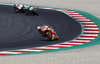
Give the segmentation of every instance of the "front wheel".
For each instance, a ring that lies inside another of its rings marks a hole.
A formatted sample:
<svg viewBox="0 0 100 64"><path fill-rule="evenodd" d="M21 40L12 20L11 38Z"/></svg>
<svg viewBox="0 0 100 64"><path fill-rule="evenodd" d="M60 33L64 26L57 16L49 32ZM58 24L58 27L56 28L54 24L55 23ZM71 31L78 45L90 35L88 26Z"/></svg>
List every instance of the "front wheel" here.
<svg viewBox="0 0 100 64"><path fill-rule="evenodd" d="M54 40L58 40L59 37L57 35L53 36L52 35L50 32L47 32L46 34L50 41L51 39L53 41Z"/></svg>
<svg viewBox="0 0 100 64"><path fill-rule="evenodd" d="M58 40L59 37L57 36L56 35L55 40Z"/></svg>

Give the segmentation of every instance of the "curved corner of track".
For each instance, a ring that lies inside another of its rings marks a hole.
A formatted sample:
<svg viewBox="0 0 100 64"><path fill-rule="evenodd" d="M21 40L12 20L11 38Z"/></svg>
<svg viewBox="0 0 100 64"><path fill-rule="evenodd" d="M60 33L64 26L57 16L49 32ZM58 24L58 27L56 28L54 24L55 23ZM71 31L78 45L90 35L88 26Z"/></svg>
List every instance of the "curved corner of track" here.
<svg viewBox="0 0 100 64"><path fill-rule="evenodd" d="M97 18L93 16L92 15L85 12L74 10L66 10L68 9L64 10L63 10L59 8L60 9L56 8L40 7L37 7L40 8L47 9L56 10L64 13L68 15L73 18L82 25L83 29L83 30L82 34L73 40L67 42L59 43L61 44L50 45L42 47L31 48L27 49L14 50L10 51L4 51L0 52L0 55L14 55L29 54L41 53L48 52L52 52L60 50L71 49L79 48L86 47L94 45L99 42L98 37L97 37L99 34L99 27L100 27L98 23L100 22L98 22L100 19Z"/></svg>

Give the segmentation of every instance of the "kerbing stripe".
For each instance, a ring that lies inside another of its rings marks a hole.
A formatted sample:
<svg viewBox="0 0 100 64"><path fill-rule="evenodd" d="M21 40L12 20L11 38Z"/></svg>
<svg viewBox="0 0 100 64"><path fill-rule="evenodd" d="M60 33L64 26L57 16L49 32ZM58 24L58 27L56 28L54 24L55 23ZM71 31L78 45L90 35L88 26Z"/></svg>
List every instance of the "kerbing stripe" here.
<svg viewBox="0 0 100 64"><path fill-rule="evenodd" d="M57 49L59 48L47 47L36 47L35 49ZM33 49L35 48L31 48Z"/></svg>
<svg viewBox="0 0 100 64"><path fill-rule="evenodd" d="M79 22L82 23L94 23L92 22Z"/></svg>
<svg viewBox="0 0 100 64"><path fill-rule="evenodd" d="M78 42L89 42L89 40L73 40L71 41Z"/></svg>
<svg viewBox="0 0 100 64"><path fill-rule="evenodd" d="M83 28L86 29L92 29L96 30L97 29L98 31L98 28Z"/></svg>
<svg viewBox="0 0 100 64"><path fill-rule="evenodd" d="M92 33L99 33L99 31L85 31L82 33L87 33L85 32Z"/></svg>
<svg viewBox="0 0 100 64"><path fill-rule="evenodd" d="M79 13L75 14L71 13L73 14L68 14L71 15L81 15Z"/></svg>
<svg viewBox="0 0 100 64"><path fill-rule="evenodd" d="M62 10L62 12L71 13L77 13L74 11Z"/></svg>
<svg viewBox="0 0 100 64"><path fill-rule="evenodd" d="M89 38L85 37L81 37L77 39L95 39L93 38Z"/></svg>
<svg viewBox="0 0 100 64"><path fill-rule="evenodd" d="M86 32L82 34L94 34L98 35L100 33L92 33Z"/></svg>
<svg viewBox="0 0 100 64"><path fill-rule="evenodd" d="M96 26L82 26L85 28L99 28Z"/></svg>
<svg viewBox="0 0 100 64"><path fill-rule="evenodd" d="M17 52L7 51L2 51L4 52L0 52L0 54L17 54L21 52Z"/></svg>
<svg viewBox="0 0 100 64"><path fill-rule="evenodd" d="M41 50L36 50L32 49L34 50L30 49L24 49L20 50L15 50L18 51L34 51L32 52L37 51L43 51Z"/></svg>
<svg viewBox="0 0 100 64"><path fill-rule="evenodd" d="M84 31L100 31L97 29L84 29Z"/></svg>
<svg viewBox="0 0 100 64"><path fill-rule="evenodd" d="M75 42L77 43L71 43L71 41L68 42L66 43L66 42L62 44L72 44L72 45L75 44L79 45L80 44L84 44L80 42L80 43Z"/></svg>
<svg viewBox="0 0 100 64"><path fill-rule="evenodd" d="M91 21L78 21L81 22L93 22Z"/></svg>
<svg viewBox="0 0 100 64"><path fill-rule="evenodd" d="M69 41L69 43L81 43L82 44L87 42L81 42L73 41Z"/></svg>
<svg viewBox="0 0 100 64"><path fill-rule="evenodd" d="M85 17L75 17L73 18L80 19L88 19Z"/></svg>
<svg viewBox="0 0 100 64"><path fill-rule="evenodd" d="M97 34L82 34L82 36L97 36Z"/></svg>
<svg viewBox="0 0 100 64"><path fill-rule="evenodd" d="M81 25L84 26L97 26L95 25Z"/></svg>
<svg viewBox="0 0 100 64"><path fill-rule="evenodd" d="M49 45L52 46L73 46L71 45L63 45L57 44L59 45Z"/></svg>
<svg viewBox="0 0 100 64"><path fill-rule="evenodd" d="M25 51L15 51L17 50L11 52L19 52L17 53L21 52L19 53L24 53L35 52L39 52L37 51L27 51L29 50Z"/></svg>
<svg viewBox="0 0 100 64"><path fill-rule="evenodd" d="M97 24L91 23L82 23L80 24L87 25L95 25Z"/></svg>
<svg viewBox="0 0 100 64"><path fill-rule="evenodd" d="M76 13L65 13L68 14L80 14L78 13L74 12Z"/></svg>
<svg viewBox="0 0 100 64"><path fill-rule="evenodd" d="M79 36L81 37L92 38L96 38L98 36Z"/></svg>
<svg viewBox="0 0 100 64"><path fill-rule="evenodd" d="M59 45L69 45L74 46L79 44L67 44L63 43Z"/></svg>
<svg viewBox="0 0 100 64"><path fill-rule="evenodd" d="M94 39L75 39L78 40L87 40L90 41Z"/></svg>
<svg viewBox="0 0 100 64"><path fill-rule="evenodd" d="M88 19L77 19L77 21L91 21Z"/></svg>
<svg viewBox="0 0 100 64"><path fill-rule="evenodd" d="M70 47L72 46L49 46L47 47L51 47L60 48Z"/></svg>
<svg viewBox="0 0 100 64"><path fill-rule="evenodd" d="M77 16L75 17L79 16L84 17L81 15L69 15L72 16Z"/></svg>
<svg viewBox="0 0 100 64"><path fill-rule="evenodd" d="M73 15L75 16L69 15L73 17L73 18L76 17L84 17L81 15L77 15L79 16Z"/></svg>

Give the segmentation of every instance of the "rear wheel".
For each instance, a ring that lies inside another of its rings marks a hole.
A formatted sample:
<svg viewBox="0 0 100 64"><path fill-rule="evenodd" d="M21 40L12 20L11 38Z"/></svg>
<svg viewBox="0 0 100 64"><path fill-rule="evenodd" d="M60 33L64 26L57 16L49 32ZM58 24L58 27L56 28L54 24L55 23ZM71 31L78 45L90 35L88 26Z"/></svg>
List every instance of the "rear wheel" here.
<svg viewBox="0 0 100 64"><path fill-rule="evenodd" d="M50 40L54 40L54 36L51 36L53 35L49 32L46 32L46 34L49 39Z"/></svg>

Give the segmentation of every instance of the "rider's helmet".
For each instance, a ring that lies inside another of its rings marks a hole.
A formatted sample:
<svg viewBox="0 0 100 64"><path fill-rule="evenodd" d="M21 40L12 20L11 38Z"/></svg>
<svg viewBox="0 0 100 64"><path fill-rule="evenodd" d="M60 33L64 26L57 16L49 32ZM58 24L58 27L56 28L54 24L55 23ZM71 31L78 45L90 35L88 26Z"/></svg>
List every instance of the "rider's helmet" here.
<svg viewBox="0 0 100 64"><path fill-rule="evenodd" d="M48 27L46 24L45 27Z"/></svg>
<svg viewBox="0 0 100 64"><path fill-rule="evenodd" d="M19 4L14 4L15 7L19 6L17 5Z"/></svg>
<svg viewBox="0 0 100 64"><path fill-rule="evenodd" d="M30 6L29 9L29 11L33 11L34 7Z"/></svg>
<svg viewBox="0 0 100 64"><path fill-rule="evenodd" d="M37 28L38 30L41 29L41 26L38 26Z"/></svg>

